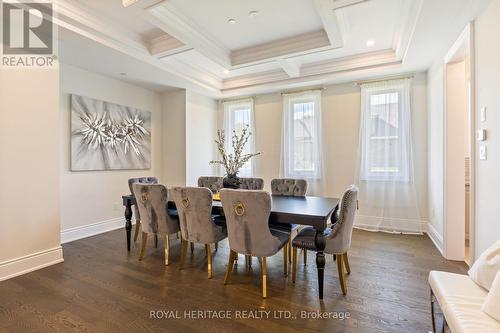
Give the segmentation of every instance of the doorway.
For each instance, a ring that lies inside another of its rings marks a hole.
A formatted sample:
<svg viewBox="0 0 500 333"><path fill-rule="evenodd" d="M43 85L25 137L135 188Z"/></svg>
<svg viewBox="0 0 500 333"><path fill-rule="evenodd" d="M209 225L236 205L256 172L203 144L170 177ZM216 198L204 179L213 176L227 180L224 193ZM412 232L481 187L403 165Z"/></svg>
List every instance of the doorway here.
<svg viewBox="0 0 500 333"><path fill-rule="evenodd" d="M446 259L465 261L469 265L474 258L474 160L475 153L474 144L474 114L473 101L474 97L472 33L473 25L469 24L447 54L444 60L444 89L445 109L444 123L445 129L444 166L444 202L445 206L444 231L444 250Z"/></svg>

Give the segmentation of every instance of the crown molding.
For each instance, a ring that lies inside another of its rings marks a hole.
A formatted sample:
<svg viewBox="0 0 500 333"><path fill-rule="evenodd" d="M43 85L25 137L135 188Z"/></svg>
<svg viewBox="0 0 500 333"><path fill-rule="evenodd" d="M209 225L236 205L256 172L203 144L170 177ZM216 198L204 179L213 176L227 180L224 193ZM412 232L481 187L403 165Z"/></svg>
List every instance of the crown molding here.
<svg viewBox="0 0 500 333"><path fill-rule="evenodd" d="M188 46L195 49L199 52L218 64L226 68L231 68L231 51L207 34L192 21L181 13L168 1L164 1L145 9L149 14L149 21L156 26L183 43Z"/></svg>
<svg viewBox="0 0 500 333"><path fill-rule="evenodd" d="M197 91L212 94L210 95L219 94L222 86L221 80L208 82L203 80L204 73L199 73L198 79L187 75L182 71L151 55L149 48L144 41L140 42L129 36L126 32L115 29L109 24L107 20L98 20L95 15L89 14L86 10L79 6L74 2L69 3L69 0L56 0L54 8L55 16L51 19L56 25L80 35L101 44L128 55L140 61L147 63L167 72L179 79L179 85L185 88L189 87Z"/></svg>
<svg viewBox="0 0 500 333"><path fill-rule="evenodd" d="M323 50L331 49L330 43L326 33L324 30L321 30L313 32L307 33L254 46L233 51L231 57L233 68L243 67L258 64L263 62L267 62L286 57L296 56L318 51Z"/></svg>
<svg viewBox="0 0 500 333"><path fill-rule="evenodd" d="M402 60L405 58L417 24L421 11L423 4L423 0L405 0L403 3L403 15L401 15L400 20L398 26L400 27L396 30L393 42L393 48L395 51L397 59Z"/></svg>
<svg viewBox="0 0 500 333"><path fill-rule="evenodd" d="M345 44L344 33L344 28L339 19L337 11L335 9L333 0L314 0L314 6L318 15L321 19L324 28L328 37L330 44L332 48L342 48Z"/></svg>
<svg viewBox="0 0 500 333"><path fill-rule="evenodd" d="M161 58L191 50L193 49L171 36L166 34L161 36L154 38L149 41L149 50L151 54L158 58Z"/></svg>
<svg viewBox="0 0 500 333"><path fill-rule="evenodd" d="M287 74L290 77L299 77L301 74L301 67L292 59L280 59L276 61Z"/></svg>

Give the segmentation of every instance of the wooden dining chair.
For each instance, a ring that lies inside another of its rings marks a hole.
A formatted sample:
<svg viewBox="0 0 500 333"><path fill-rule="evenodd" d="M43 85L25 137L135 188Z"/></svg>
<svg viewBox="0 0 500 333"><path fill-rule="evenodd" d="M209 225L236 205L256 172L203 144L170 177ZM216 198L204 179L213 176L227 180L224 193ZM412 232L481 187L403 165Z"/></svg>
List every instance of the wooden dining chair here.
<svg viewBox="0 0 500 333"><path fill-rule="evenodd" d="M139 177L135 178L132 178L128 179L128 184L131 194L134 195L133 187L132 185L136 183L147 184L156 184L160 183L157 177ZM134 238L134 242L136 242L139 234L139 232L141 229L141 222L140 213L137 206L135 204L133 207L133 212L136 222L135 227Z"/></svg>
<svg viewBox="0 0 500 333"><path fill-rule="evenodd" d="M247 256L261 257L262 293L262 297L267 299L267 273L266 258L274 255L283 249L284 253L284 268L285 276L288 270L287 265L287 244L290 234L285 231L270 229L268 224L271 208L271 197L269 193L264 191L221 189L221 200L227 224L230 252L228 265L224 281L225 286L229 281L235 259L238 253Z"/></svg>
<svg viewBox="0 0 500 333"><path fill-rule="evenodd" d="M349 275L351 271L349 264L347 253L350 248L355 214L357 207L357 200L358 188L352 184L345 191L341 199L337 222L330 228L326 229L324 236L326 244L324 251L325 254L330 254L335 255L337 263L339 278L342 292L345 296L347 290L344 272L344 267ZM315 242L316 229L310 227L306 227L300 231L296 237L292 241L293 250L292 251L292 282L295 283L297 262L297 248L316 251Z"/></svg>
<svg viewBox="0 0 500 333"><path fill-rule="evenodd" d="M217 225L215 222L215 216L212 215L212 193L208 188L200 187L175 187L171 189L172 198L175 202L178 212L181 232L182 246L180 269L184 268L188 242L195 243L202 243L205 247L207 256L208 278L212 278L212 259L211 244L219 242L227 237L227 230L225 225Z"/></svg>
<svg viewBox="0 0 500 333"><path fill-rule="evenodd" d="M305 197L307 192L307 181L303 179L283 178L278 179L272 179L271 184L271 191L272 195L285 196L301 197ZM296 235L300 229L300 225L296 224L275 223L271 223L270 226L272 228L283 229L289 231L291 235L288 244L288 259L291 264L292 248L291 241L292 243L292 237ZM304 259L305 263L307 259L307 250L303 249Z"/></svg>
<svg viewBox="0 0 500 333"><path fill-rule="evenodd" d="M164 238L164 245L165 265L169 265L169 241L170 235L175 234L180 230L178 217L170 215L167 207L168 199L168 190L164 185L158 184L149 184L134 183L132 186L134 191L139 212L140 212L142 221L141 225L142 231L142 242L139 260L143 260L145 253L146 246L149 234L159 235Z"/></svg>

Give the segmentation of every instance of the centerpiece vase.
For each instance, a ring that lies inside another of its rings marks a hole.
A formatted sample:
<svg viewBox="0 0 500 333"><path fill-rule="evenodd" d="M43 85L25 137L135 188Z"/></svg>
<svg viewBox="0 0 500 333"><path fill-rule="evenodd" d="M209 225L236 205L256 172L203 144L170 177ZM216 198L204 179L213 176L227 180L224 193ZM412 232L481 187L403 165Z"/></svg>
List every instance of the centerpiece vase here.
<svg viewBox="0 0 500 333"><path fill-rule="evenodd" d="M223 179L223 187L226 188L235 189L239 189L240 187L241 181L239 177L235 174L227 174Z"/></svg>

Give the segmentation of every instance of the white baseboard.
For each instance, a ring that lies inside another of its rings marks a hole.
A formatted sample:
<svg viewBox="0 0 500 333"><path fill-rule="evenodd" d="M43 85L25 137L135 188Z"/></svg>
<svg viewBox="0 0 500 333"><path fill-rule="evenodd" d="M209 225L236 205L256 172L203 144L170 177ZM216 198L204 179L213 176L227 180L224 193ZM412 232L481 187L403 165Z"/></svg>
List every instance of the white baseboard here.
<svg viewBox="0 0 500 333"><path fill-rule="evenodd" d="M428 221L419 219L409 219L393 218L385 217L369 216L361 215L357 214L355 220L354 227L360 229L371 231L380 231L392 233L422 234L426 229Z"/></svg>
<svg viewBox="0 0 500 333"><path fill-rule="evenodd" d="M444 256L443 247L443 236L435 229L433 225L429 222L427 225L426 232L429 237L436 247L440 253Z"/></svg>
<svg viewBox="0 0 500 333"><path fill-rule="evenodd" d="M0 263L0 281L2 281L24 274L49 266L59 263L64 262L62 248L63 247L59 246L54 248L21 257Z"/></svg>
<svg viewBox="0 0 500 333"><path fill-rule="evenodd" d="M125 219L122 217L119 218L116 218L99 222L77 227L72 228L61 231L61 242L62 244L103 233L125 227Z"/></svg>

